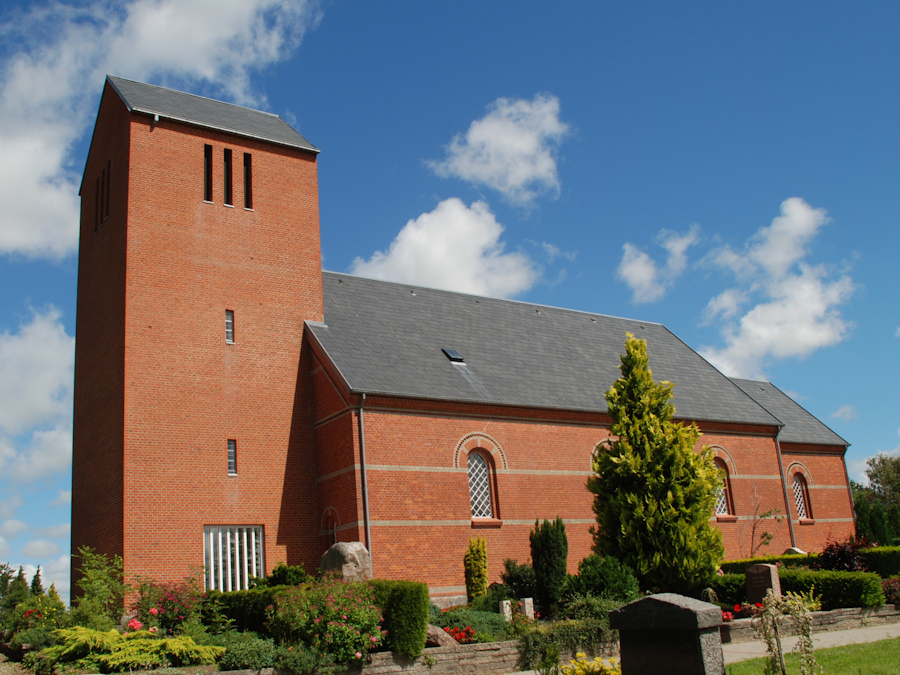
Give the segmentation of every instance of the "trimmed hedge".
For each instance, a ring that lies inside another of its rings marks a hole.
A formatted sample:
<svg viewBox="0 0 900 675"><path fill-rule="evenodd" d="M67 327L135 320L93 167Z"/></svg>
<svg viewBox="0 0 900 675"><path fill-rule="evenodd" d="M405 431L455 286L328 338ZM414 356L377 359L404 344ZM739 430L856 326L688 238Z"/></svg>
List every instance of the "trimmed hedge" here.
<svg viewBox="0 0 900 675"><path fill-rule="evenodd" d="M715 593L720 604L731 606L744 603L747 598L745 576L743 573L727 573L723 575L717 575L710 581L709 586Z"/></svg>
<svg viewBox="0 0 900 675"><path fill-rule="evenodd" d="M204 609L214 607L232 621L232 628L241 632L251 631L263 635L269 635L266 625L266 608L273 604L274 595L281 590L293 587L289 586L264 586L248 590L225 592L221 592L214 590L207 591L201 610L201 616L205 625L209 625L209 619Z"/></svg>
<svg viewBox="0 0 900 675"><path fill-rule="evenodd" d="M777 555L727 561L721 563L720 567L725 574L734 573L743 575L748 567L759 564L775 564L779 562L785 567L791 566L810 565L816 562L819 554L807 554L805 555L795 554L789 555Z"/></svg>
<svg viewBox="0 0 900 675"><path fill-rule="evenodd" d="M806 593L812 588L814 596L821 598L823 610L858 607L877 606L884 604L885 599L881 584L881 579L877 574L870 572L815 571L782 569L779 575L782 592Z"/></svg>
<svg viewBox="0 0 900 675"><path fill-rule="evenodd" d="M900 574L900 546L891 546L887 547L882 547L863 549L860 552L865 561L868 571L876 573L884 579Z"/></svg>
<svg viewBox="0 0 900 675"><path fill-rule="evenodd" d="M371 584L375 590L376 603L382 610L383 619L382 626L387 632L385 644L392 652L409 659L415 659L421 654L425 646L430 608L428 585L419 582L405 581L373 580Z"/></svg>
<svg viewBox="0 0 900 675"><path fill-rule="evenodd" d="M884 605L884 597L880 576L870 572L839 572L781 568L779 572L781 592L808 593L812 588L814 596L821 598L823 610ZM724 605L734 605L746 602L746 589L745 576L741 574L727 574L716 577L709 585L715 591L720 603Z"/></svg>

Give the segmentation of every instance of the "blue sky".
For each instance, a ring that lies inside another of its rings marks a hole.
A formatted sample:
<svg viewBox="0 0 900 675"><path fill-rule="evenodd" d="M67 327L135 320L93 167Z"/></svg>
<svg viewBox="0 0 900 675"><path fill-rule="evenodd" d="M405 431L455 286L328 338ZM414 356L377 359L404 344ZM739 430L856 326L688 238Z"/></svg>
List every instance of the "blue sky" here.
<svg viewBox="0 0 900 675"><path fill-rule="evenodd" d="M851 477L861 478L867 458L879 452L900 453L896 384L900 379L900 305L897 288L900 128L897 123L900 6L893 3L540 2L316 2L296 0L84 0L68 3L6 3L0 13L0 409L0 561L44 568L44 578L68 592L70 465L79 180L105 73L150 82L278 112L318 147L323 264L325 268L663 323L729 375L770 379L852 444L846 458Z"/></svg>

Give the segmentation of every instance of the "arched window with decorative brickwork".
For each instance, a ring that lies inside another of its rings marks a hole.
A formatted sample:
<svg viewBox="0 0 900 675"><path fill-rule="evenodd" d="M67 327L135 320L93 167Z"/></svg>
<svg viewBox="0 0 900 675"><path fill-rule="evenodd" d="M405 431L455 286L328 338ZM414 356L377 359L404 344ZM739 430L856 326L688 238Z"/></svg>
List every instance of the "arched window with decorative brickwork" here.
<svg viewBox="0 0 900 675"><path fill-rule="evenodd" d="M480 452L473 451L468 453L467 462L468 483L469 487L472 518L493 518L491 491L491 464L487 457Z"/></svg>
<svg viewBox="0 0 900 675"><path fill-rule="evenodd" d="M714 513L718 516L726 516L734 514L729 472L726 463L721 459L715 458L715 465L720 471L721 482L718 490Z"/></svg>
<svg viewBox="0 0 900 675"><path fill-rule="evenodd" d="M792 484L794 499L799 519L812 519L812 512L809 497L808 484L805 477L802 473L798 472L793 475Z"/></svg>

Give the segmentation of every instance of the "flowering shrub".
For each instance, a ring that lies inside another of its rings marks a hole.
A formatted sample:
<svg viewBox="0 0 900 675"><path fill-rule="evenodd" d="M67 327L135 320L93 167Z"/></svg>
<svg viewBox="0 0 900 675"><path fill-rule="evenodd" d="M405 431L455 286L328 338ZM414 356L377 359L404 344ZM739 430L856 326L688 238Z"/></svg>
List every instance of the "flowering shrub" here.
<svg viewBox="0 0 900 675"><path fill-rule="evenodd" d="M274 603L267 611L269 631L280 644L301 644L314 651L329 655L337 662L360 662L368 652L380 644L384 636L379 626L382 616L374 602L374 590L366 583L344 583L331 578L284 589L275 595Z"/></svg>
<svg viewBox="0 0 900 675"><path fill-rule="evenodd" d="M128 622L127 627L133 631L139 631L142 629L143 625L138 619L134 618Z"/></svg>
<svg viewBox="0 0 900 675"><path fill-rule="evenodd" d="M182 582L172 583L160 583L143 579L139 587L139 597L133 608L136 612L138 621L149 628L157 628L160 633L171 635L178 632L185 620L193 617L199 610L199 602L203 594L198 581L194 579L189 579Z"/></svg>
<svg viewBox="0 0 900 675"><path fill-rule="evenodd" d="M35 629L53 630L67 626L68 621L65 606L58 595L40 595L30 597L16 605L9 626L15 632Z"/></svg>
<svg viewBox="0 0 900 675"><path fill-rule="evenodd" d="M608 664L602 657L596 657L589 661L583 652L576 653L576 659L571 661L567 664L561 666L560 671L561 675L622 675L621 667L617 665L616 660L612 659Z"/></svg>
<svg viewBox="0 0 900 675"><path fill-rule="evenodd" d="M740 604L735 604L733 608L733 618L737 619L754 617L763 611L763 605L758 602L751 606L750 604L745 602Z"/></svg>
<svg viewBox="0 0 900 675"><path fill-rule="evenodd" d="M475 642L476 636L475 630L471 626L467 626L464 628L446 627L443 629L460 644L469 644Z"/></svg>

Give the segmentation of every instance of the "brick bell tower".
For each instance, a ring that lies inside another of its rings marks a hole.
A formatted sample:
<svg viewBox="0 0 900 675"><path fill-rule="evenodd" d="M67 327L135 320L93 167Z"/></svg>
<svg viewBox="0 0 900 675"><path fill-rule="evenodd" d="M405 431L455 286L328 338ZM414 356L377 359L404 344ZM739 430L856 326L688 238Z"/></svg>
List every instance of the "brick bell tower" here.
<svg viewBox="0 0 900 675"><path fill-rule="evenodd" d="M126 573L169 582L202 573L209 588L244 588L249 575L262 575L280 561L316 568L319 550L310 356L303 340L304 320L323 320L316 160L318 150L276 115L110 76L106 81L82 181L76 341L72 511L72 552L83 546L123 557Z"/></svg>

